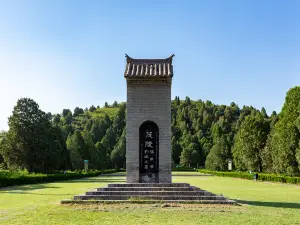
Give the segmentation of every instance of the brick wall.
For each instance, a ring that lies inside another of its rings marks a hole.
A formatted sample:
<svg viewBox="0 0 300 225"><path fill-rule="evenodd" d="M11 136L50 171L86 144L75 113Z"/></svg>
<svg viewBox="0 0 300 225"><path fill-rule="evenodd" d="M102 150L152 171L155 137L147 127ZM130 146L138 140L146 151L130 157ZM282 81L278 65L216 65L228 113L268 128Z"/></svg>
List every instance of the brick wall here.
<svg viewBox="0 0 300 225"><path fill-rule="evenodd" d="M171 183L171 83L131 83L127 82L127 104L126 133L126 159L127 183L135 183L139 182L139 126L145 121L149 120L154 122L158 125L159 131L159 183Z"/></svg>

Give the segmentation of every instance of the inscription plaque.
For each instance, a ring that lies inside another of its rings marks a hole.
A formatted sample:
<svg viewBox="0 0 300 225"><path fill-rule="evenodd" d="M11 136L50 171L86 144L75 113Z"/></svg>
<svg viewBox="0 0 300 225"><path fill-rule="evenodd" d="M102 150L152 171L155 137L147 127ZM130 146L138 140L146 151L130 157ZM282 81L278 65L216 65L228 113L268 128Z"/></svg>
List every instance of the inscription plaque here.
<svg viewBox="0 0 300 225"><path fill-rule="evenodd" d="M139 165L140 177L140 182L145 183L154 183L158 182L158 165L159 137L159 133L157 125L154 122L148 121L142 124L139 131L140 135L140 161Z"/></svg>

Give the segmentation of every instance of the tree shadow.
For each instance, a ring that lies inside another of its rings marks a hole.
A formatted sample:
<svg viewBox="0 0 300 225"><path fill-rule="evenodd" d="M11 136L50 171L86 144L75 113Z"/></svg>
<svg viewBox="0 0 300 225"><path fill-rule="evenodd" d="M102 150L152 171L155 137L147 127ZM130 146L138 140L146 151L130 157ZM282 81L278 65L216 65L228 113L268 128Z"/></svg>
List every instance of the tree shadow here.
<svg viewBox="0 0 300 225"><path fill-rule="evenodd" d="M0 193L8 192L11 193L15 193L13 192L15 191L30 191L39 189L50 188L59 188L61 187L52 186L45 184L25 184L27 185L13 186L12 186L0 188ZM12 192L10 191L14 191ZM18 192L15 192L16 193Z"/></svg>
<svg viewBox="0 0 300 225"><path fill-rule="evenodd" d="M86 179L70 180L62 181L62 183L124 183L127 181L124 179L108 179L98 178L96 179Z"/></svg>
<svg viewBox="0 0 300 225"><path fill-rule="evenodd" d="M25 191L24 192L20 191L1 191L0 193L16 194L20 194L25 195L29 194L30 195L42 195L46 196L51 195L62 196L71 195L75 195L71 193L65 194L58 194L44 193L46 194L42 193L38 193Z"/></svg>
<svg viewBox="0 0 300 225"><path fill-rule="evenodd" d="M117 176L124 177L126 176L126 172L117 172L119 173L108 174L110 175L106 174L100 175L98 176L109 177L114 177L116 176L119 177Z"/></svg>
<svg viewBox="0 0 300 225"><path fill-rule="evenodd" d="M268 207L283 208L300 209L300 203L284 202L268 202L258 201L240 200L234 200L238 202L238 203L251 205L258 206L263 206Z"/></svg>
<svg viewBox="0 0 300 225"><path fill-rule="evenodd" d="M185 176L183 177L190 176L214 176L210 174L172 174L172 176Z"/></svg>

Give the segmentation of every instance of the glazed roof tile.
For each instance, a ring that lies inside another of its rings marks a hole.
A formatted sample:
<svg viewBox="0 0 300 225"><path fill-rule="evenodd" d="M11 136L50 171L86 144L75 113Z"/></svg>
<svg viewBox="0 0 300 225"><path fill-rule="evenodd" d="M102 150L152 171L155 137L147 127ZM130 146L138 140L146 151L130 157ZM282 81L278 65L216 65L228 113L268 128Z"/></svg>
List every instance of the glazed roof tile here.
<svg viewBox="0 0 300 225"><path fill-rule="evenodd" d="M127 78L152 78L169 77L173 77L173 69L172 60L174 56L174 54L171 56L165 59L134 59L130 57L126 54L126 61L127 61L124 75L126 79Z"/></svg>

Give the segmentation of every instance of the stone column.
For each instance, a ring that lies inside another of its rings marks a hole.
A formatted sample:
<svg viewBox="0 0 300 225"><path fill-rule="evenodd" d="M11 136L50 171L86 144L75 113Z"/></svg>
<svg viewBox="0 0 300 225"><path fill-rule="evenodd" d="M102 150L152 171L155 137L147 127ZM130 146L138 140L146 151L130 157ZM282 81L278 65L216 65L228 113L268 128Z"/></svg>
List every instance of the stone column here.
<svg viewBox="0 0 300 225"><path fill-rule="evenodd" d="M140 81L142 82L127 82L127 96L126 141L126 159L127 181L129 183L139 183L139 128L142 123L146 121L152 121L157 124L159 131L159 183L171 183L171 83L152 82L150 83Z"/></svg>

